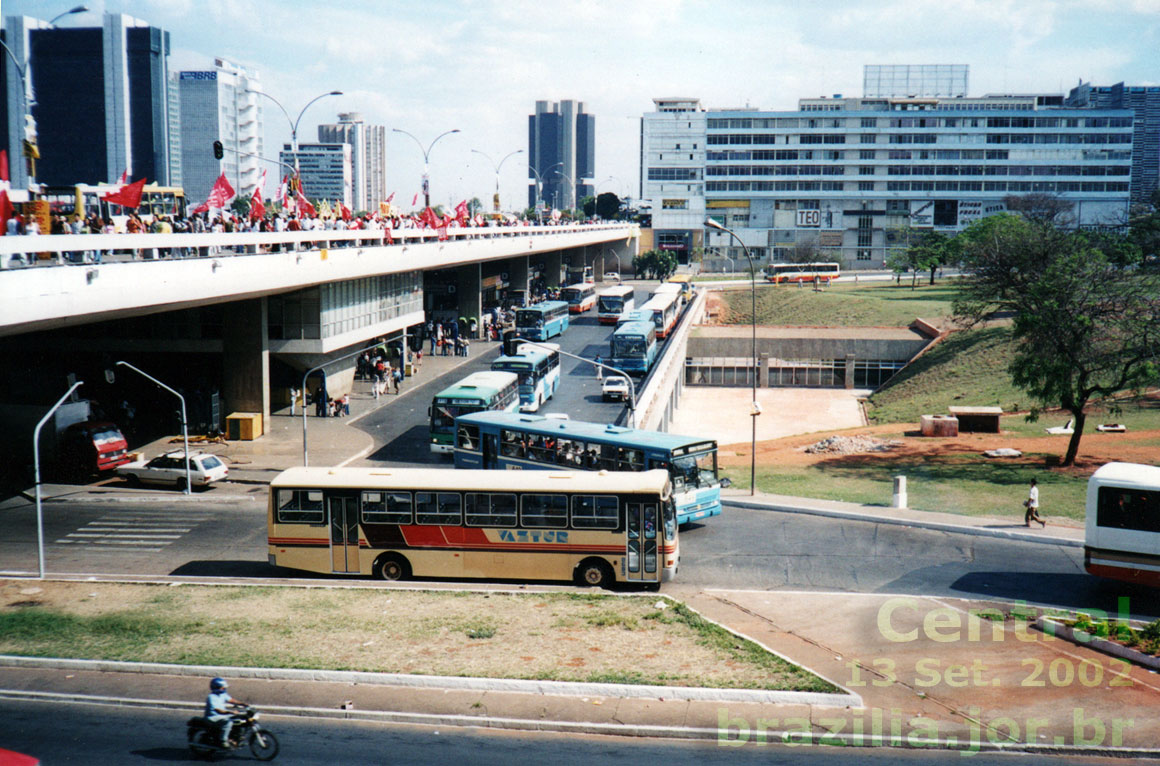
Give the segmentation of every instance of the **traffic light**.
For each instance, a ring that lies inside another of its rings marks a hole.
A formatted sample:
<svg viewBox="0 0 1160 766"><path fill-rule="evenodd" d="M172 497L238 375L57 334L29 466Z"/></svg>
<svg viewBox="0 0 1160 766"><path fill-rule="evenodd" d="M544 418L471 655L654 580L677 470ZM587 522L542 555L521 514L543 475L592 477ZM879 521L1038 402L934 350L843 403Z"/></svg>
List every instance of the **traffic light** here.
<svg viewBox="0 0 1160 766"><path fill-rule="evenodd" d="M223 159L224 155L224 151L222 143L220 140L215 140L213 143L213 154L215 159L219 160Z"/></svg>

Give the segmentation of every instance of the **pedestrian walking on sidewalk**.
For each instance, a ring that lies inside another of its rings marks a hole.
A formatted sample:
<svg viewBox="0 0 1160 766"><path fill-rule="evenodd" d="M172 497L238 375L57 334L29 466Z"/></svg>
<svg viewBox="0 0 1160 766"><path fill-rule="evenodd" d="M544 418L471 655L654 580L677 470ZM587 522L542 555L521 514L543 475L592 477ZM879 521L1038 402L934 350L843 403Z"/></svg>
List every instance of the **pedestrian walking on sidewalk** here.
<svg viewBox="0 0 1160 766"><path fill-rule="evenodd" d="M391 378L393 390L393 393L397 395L400 389L400 385L403 379L403 372L402 367L395 369Z"/></svg>
<svg viewBox="0 0 1160 766"><path fill-rule="evenodd" d="M1046 522L1040 517L1038 512L1039 506L1039 493L1036 480L1032 478L1028 498L1023 502L1026 509L1025 518L1025 526L1030 527L1032 521L1038 521L1045 528Z"/></svg>
<svg viewBox="0 0 1160 766"><path fill-rule="evenodd" d="M595 357L596 369L596 381L602 381L602 358L599 354Z"/></svg>

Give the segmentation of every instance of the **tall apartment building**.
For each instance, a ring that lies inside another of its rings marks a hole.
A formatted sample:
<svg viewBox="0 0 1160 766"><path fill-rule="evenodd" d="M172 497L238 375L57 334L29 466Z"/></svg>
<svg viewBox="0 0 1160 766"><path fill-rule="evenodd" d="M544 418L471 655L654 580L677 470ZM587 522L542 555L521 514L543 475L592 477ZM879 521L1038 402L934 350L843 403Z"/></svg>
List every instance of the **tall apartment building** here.
<svg viewBox="0 0 1160 766"><path fill-rule="evenodd" d="M206 199L219 176L224 173L240 197L250 198L261 177L261 156L263 152L263 114L259 94L250 91L261 91L261 85L257 75L219 57L211 70L182 71L177 75L181 106L181 144L182 172L187 199L196 204ZM213 142L221 140L224 151L221 161L213 157ZM282 174L277 167L271 167L268 175L278 179ZM274 190L268 185L265 193L268 198Z"/></svg>
<svg viewBox="0 0 1160 766"><path fill-rule="evenodd" d="M118 181L125 170L131 178L167 185L171 183L170 113L168 60L170 49L169 33L128 15L105 13L101 27L79 28L56 28L43 21L23 16L8 16L4 23L4 39L16 60L25 62L26 84L8 56L0 58L5 87L4 112L4 144L11 158L12 185L24 189L30 180L20 159L26 124L26 104L32 102L40 157L36 165L36 181L52 186Z"/></svg>
<svg viewBox="0 0 1160 766"><path fill-rule="evenodd" d="M353 190L352 146L345 143L319 143L315 144L299 144L297 156L289 143L285 144L279 156L280 162L292 167L298 167L305 195L309 200L334 202L340 201L348 207L352 206Z"/></svg>
<svg viewBox="0 0 1160 766"><path fill-rule="evenodd" d="M529 189L529 206L535 206L541 199L549 207L561 209L575 208L583 197L593 195L593 185L584 183L584 179L593 179L595 172L595 117L585 112L583 102L565 100L560 102L536 101L535 114L529 116L529 132L528 145L529 179L533 184ZM537 198L537 184L541 195Z"/></svg>
<svg viewBox="0 0 1160 766"><path fill-rule="evenodd" d="M1004 196L1040 192L1057 194L1075 204L1073 212L1080 226L1112 225L1123 221L1127 213L1133 152L1133 113L1127 109L1064 108L1062 95L993 95L976 98L919 96L800 99L798 111L776 112L747 109L705 110L696 99L655 99L655 111L642 116L641 195L652 202L654 236L658 247L675 251L684 259L701 244L735 259L744 255L727 234L704 229L704 216L710 216L735 231L757 259L785 260L798 243L809 243L830 255L840 255L849 268L882 267L891 248L905 247L905 229L958 231L981 217L1004 210Z"/></svg>
<svg viewBox="0 0 1160 766"><path fill-rule="evenodd" d="M1149 202L1160 186L1160 86L1125 86L1122 82L1112 86L1096 86L1080 81L1079 85L1070 91L1066 102L1068 106L1103 109L1129 109L1134 112L1132 169L1130 178L1131 202L1137 204Z"/></svg>
<svg viewBox="0 0 1160 766"><path fill-rule="evenodd" d="M385 126L365 124L360 113L339 113L339 123L318 125L318 142L323 143L343 143L351 146L352 179L352 198L351 207L356 211L377 210L379 203L386 199Z"/></svg>

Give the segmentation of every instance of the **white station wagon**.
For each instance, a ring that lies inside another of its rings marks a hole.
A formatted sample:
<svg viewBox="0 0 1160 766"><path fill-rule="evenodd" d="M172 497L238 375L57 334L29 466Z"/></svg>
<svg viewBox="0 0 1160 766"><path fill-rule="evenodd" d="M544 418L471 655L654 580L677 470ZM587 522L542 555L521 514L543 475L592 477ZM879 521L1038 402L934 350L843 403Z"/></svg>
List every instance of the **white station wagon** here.
<svg viewBox="0 0 1160 766"><path fill-rule="evenodd" d="M186 480L184 451L179 450L163 454L148 461L141 460L128 463L117 468L117 474L126 478L132 484L149 483L171 485L184 490ZM191 452L189 457L190 481L192 487L206 487L214 482L226 479L228 475L228 468L220 458L212 454L200 452Z"/></svg>

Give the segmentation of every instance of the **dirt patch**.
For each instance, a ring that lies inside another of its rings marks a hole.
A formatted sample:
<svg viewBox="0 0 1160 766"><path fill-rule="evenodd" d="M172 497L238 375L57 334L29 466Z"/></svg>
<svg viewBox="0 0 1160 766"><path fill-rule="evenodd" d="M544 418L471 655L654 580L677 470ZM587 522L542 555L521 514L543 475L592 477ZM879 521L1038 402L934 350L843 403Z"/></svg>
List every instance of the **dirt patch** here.
<svg viewBox="0 0 1160 766"><path fill-rule="evenodd" d="M822 680L704 621L676 602L658 597L623 597L588 594L476 594L404 591L379 588L224 587L61 582L45 582L33 608L19 581L0 582L0 653L153 662L352 670L454 676L616 682L737 688L825 689Z"/></svg>
<svg viewBox="0 0 1160 766"><path fill-rule="evenodd" d="M855 454L888 452L902 444L901 440L894 439L886 441L863 435L855 436L848 436L834 435L803 448L804 452L811 454L846 455Z"/></svg>
<svg viewBox="0 0 1160 766"><path fill-rule="evenodd" d="M1080 446L1080 453L1074 466L1062 469L1058 464L1067 448L1066 436L1028 436L1010 432L992 433L965 433L953 438L922 437L902 424L888 424L834 432L830 435L854 438L887 439L893 444L887 452L864 452L853 456L862 461L894 461L900 458L933 458L951 456L975 455L983 462L983 450L1005 447L1019 449L1024 457L1004 461L1045 466L1044 455L1049 456L1045 468L1085 478L1106 462L1118 461L1151 464L1155 462L1160 442L1160 430L1142 430L1123 434L1085 433ZM810 453L805 450L827 435L815 433L760 442L757 446L757 464L764 466L795 467L812 466L839 457L851 457L825 452ZM720 446L719 461L723 467L744 467L749 465L749 443Z"/></svg>

